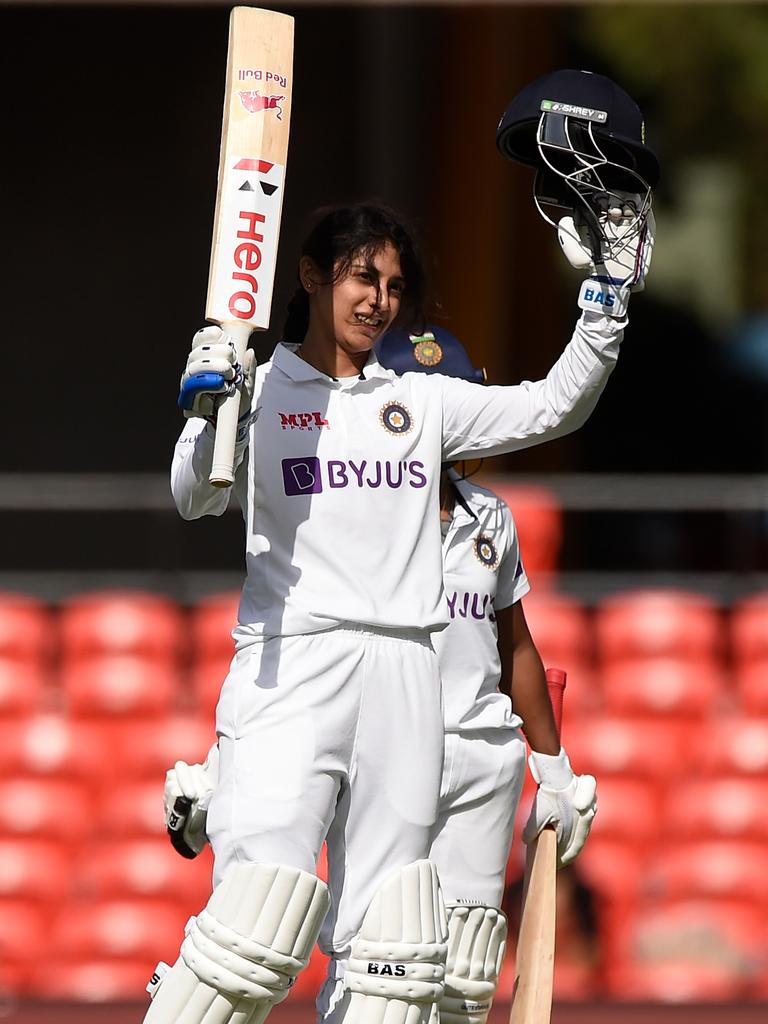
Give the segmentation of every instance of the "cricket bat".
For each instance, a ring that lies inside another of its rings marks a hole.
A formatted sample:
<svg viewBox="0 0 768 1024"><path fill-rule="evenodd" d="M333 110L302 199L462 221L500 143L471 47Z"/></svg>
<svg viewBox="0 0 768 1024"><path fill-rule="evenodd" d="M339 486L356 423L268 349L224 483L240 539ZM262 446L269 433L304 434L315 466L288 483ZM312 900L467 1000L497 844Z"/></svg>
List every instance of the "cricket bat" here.
<svg viewBox="0 0 768 1024"><path fill-rule="evenodd" d="M528 847L524 882L523 905L516 957L516 973L509 1024L549 1024L551 1019L555 944L557 847L555 829L548 828L543 830L535 842ZM558 732L561 730L563 694L566 683L566 673L558 669L548 669L546 673L547 682Z"/></svg>
<svg viewBox="0 0 768 1024"><path fill-rule="evenodd" d="M236 7L231 12L218 182L205 317L220 326L235 345L238 363L242 364L251 330L265 330L269 324L283 198L291 109L294 18L284 14L256 8ZM212 469L208 480L213 486L228 487L234 482L233 463L239 408L239 393L226 396L218 410Z"/></svg>

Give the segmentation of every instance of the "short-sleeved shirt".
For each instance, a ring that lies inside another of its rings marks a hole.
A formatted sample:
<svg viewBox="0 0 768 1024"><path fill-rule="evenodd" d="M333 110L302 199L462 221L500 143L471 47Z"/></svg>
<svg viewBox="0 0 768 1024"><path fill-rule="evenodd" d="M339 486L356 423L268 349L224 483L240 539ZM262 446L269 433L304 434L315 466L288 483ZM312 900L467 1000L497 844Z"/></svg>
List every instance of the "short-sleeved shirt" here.
<svg viewBox="0 0 768 1024"><path fill-rule="evenodd" d="M451 732L492 727L516 728L522 720L512 712L510 699L498 690L501 668L498 646L496 612L518 602L530 589L521 558L514 520L507 505L494 493L468 480L454 480L456 499L449 528L443 542L444 583L449 615L449 627L433 636L433 641L439 660L444 693L444 714L446 730Z"/></svg>

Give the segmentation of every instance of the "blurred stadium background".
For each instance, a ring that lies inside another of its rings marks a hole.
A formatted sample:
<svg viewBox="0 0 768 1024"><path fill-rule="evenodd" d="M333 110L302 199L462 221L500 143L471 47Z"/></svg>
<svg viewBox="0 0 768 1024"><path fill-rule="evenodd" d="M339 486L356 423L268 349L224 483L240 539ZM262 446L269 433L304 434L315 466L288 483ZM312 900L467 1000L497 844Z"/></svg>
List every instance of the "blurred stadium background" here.
<svg viewBox="0 0 768 1024"><path fill-rule="evenodd" d="M568 669L567 745L577 769L599 776L600 812L586 852L562 882L555 1021L764 1021L768 986L768 266L763 178L768 154L768 11L762 3L281 5L297 17L294 117L273 328L257 344L261 357L277 342L304 223L315 206L334 201L380 196L415 219L432 271L439 320L461 337L495 383L543 375L571 333L578 279L563 265L553 235L533 210L530 174L501 160L494 147L494 127L508 100L527 80L558 67L584 67L616 78L640 103L664 171L656 202L660 236L646 295L634 299L622 358L595 415L578 435L481 467L516 513L533 592L524 605L546 661ZM182 524L171 507L166 468L179 426L175 389L189 337L201 325L212 220L229 4L1 4L6 347L13 370L3 389L5 432L0 468L0 1012L10 1021L139 1021L143 987L156 959L174 957L182 924L205 898L211 862L182 863L165 843L159 806L163 772L179 757L198 760L211 742L213 703L229 657L229 635L241 572L241 520L234 510L220 521ZM318 957L274 1019L305 1018L323 965ZM516 912L521 854L517 844L509 864L508 910Z"/></svg>

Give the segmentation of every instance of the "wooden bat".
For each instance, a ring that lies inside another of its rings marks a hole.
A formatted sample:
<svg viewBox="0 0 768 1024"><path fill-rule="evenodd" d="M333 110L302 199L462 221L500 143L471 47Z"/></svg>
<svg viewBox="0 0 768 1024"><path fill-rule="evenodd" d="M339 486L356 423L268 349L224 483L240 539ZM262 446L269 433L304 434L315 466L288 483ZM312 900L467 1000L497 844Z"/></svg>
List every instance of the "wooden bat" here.
<svg viewBox="0 0 768 1024"><path fill-rule="evenodd" d="M271 307L288 147L291 109L294 19L287 15L257 8L235 7L230 16L226 83L216 205L205 317L220 325L235 345L238 363L242 364L251 330L268 328ZM210 483L219 487L229 487L234 480L233 459L239 409L239 393L226 396L218 410L214 452Z"/></svg>
<svg viewBox="0 0 768 1024"><path fill-rule="evenodd" d="M516 957L516 973L509 1024L549 1024L551 1019L555 944L557 847L555 831L552 827L543 830L535 842L528 847L524 882L523 905ZM550 669L546 671L547 682L558 732L561 730L563 694L566 683L566 673L558 669Z"/></svg>

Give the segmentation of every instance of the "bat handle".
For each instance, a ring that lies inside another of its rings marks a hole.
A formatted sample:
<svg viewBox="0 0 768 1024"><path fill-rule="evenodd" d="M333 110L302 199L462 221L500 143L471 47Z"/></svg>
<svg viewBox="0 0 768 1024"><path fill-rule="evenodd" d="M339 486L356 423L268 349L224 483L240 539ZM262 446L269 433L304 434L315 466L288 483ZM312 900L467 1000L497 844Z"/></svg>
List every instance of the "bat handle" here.
<svg viewBox="0 0 768 1024"><path fill-rule="evenodd" d="M240 404L240 393L236 388L233 393L227 396L218 407L212 467L209 477L210 484L215 487L230 487L234 481L234 452ZM234 343L237 361L242 367L252 326L245 322L230 322L221 325L226 336Z"/></svg>
<svg viewBox="0 0 768 1024"><path fill-rule="evenodd" d="M567 673L563 670L555 668L550 668L546 670L546 680L550 698L552 705L558 737L561 735L564 691L566 686Z"/></svg>

